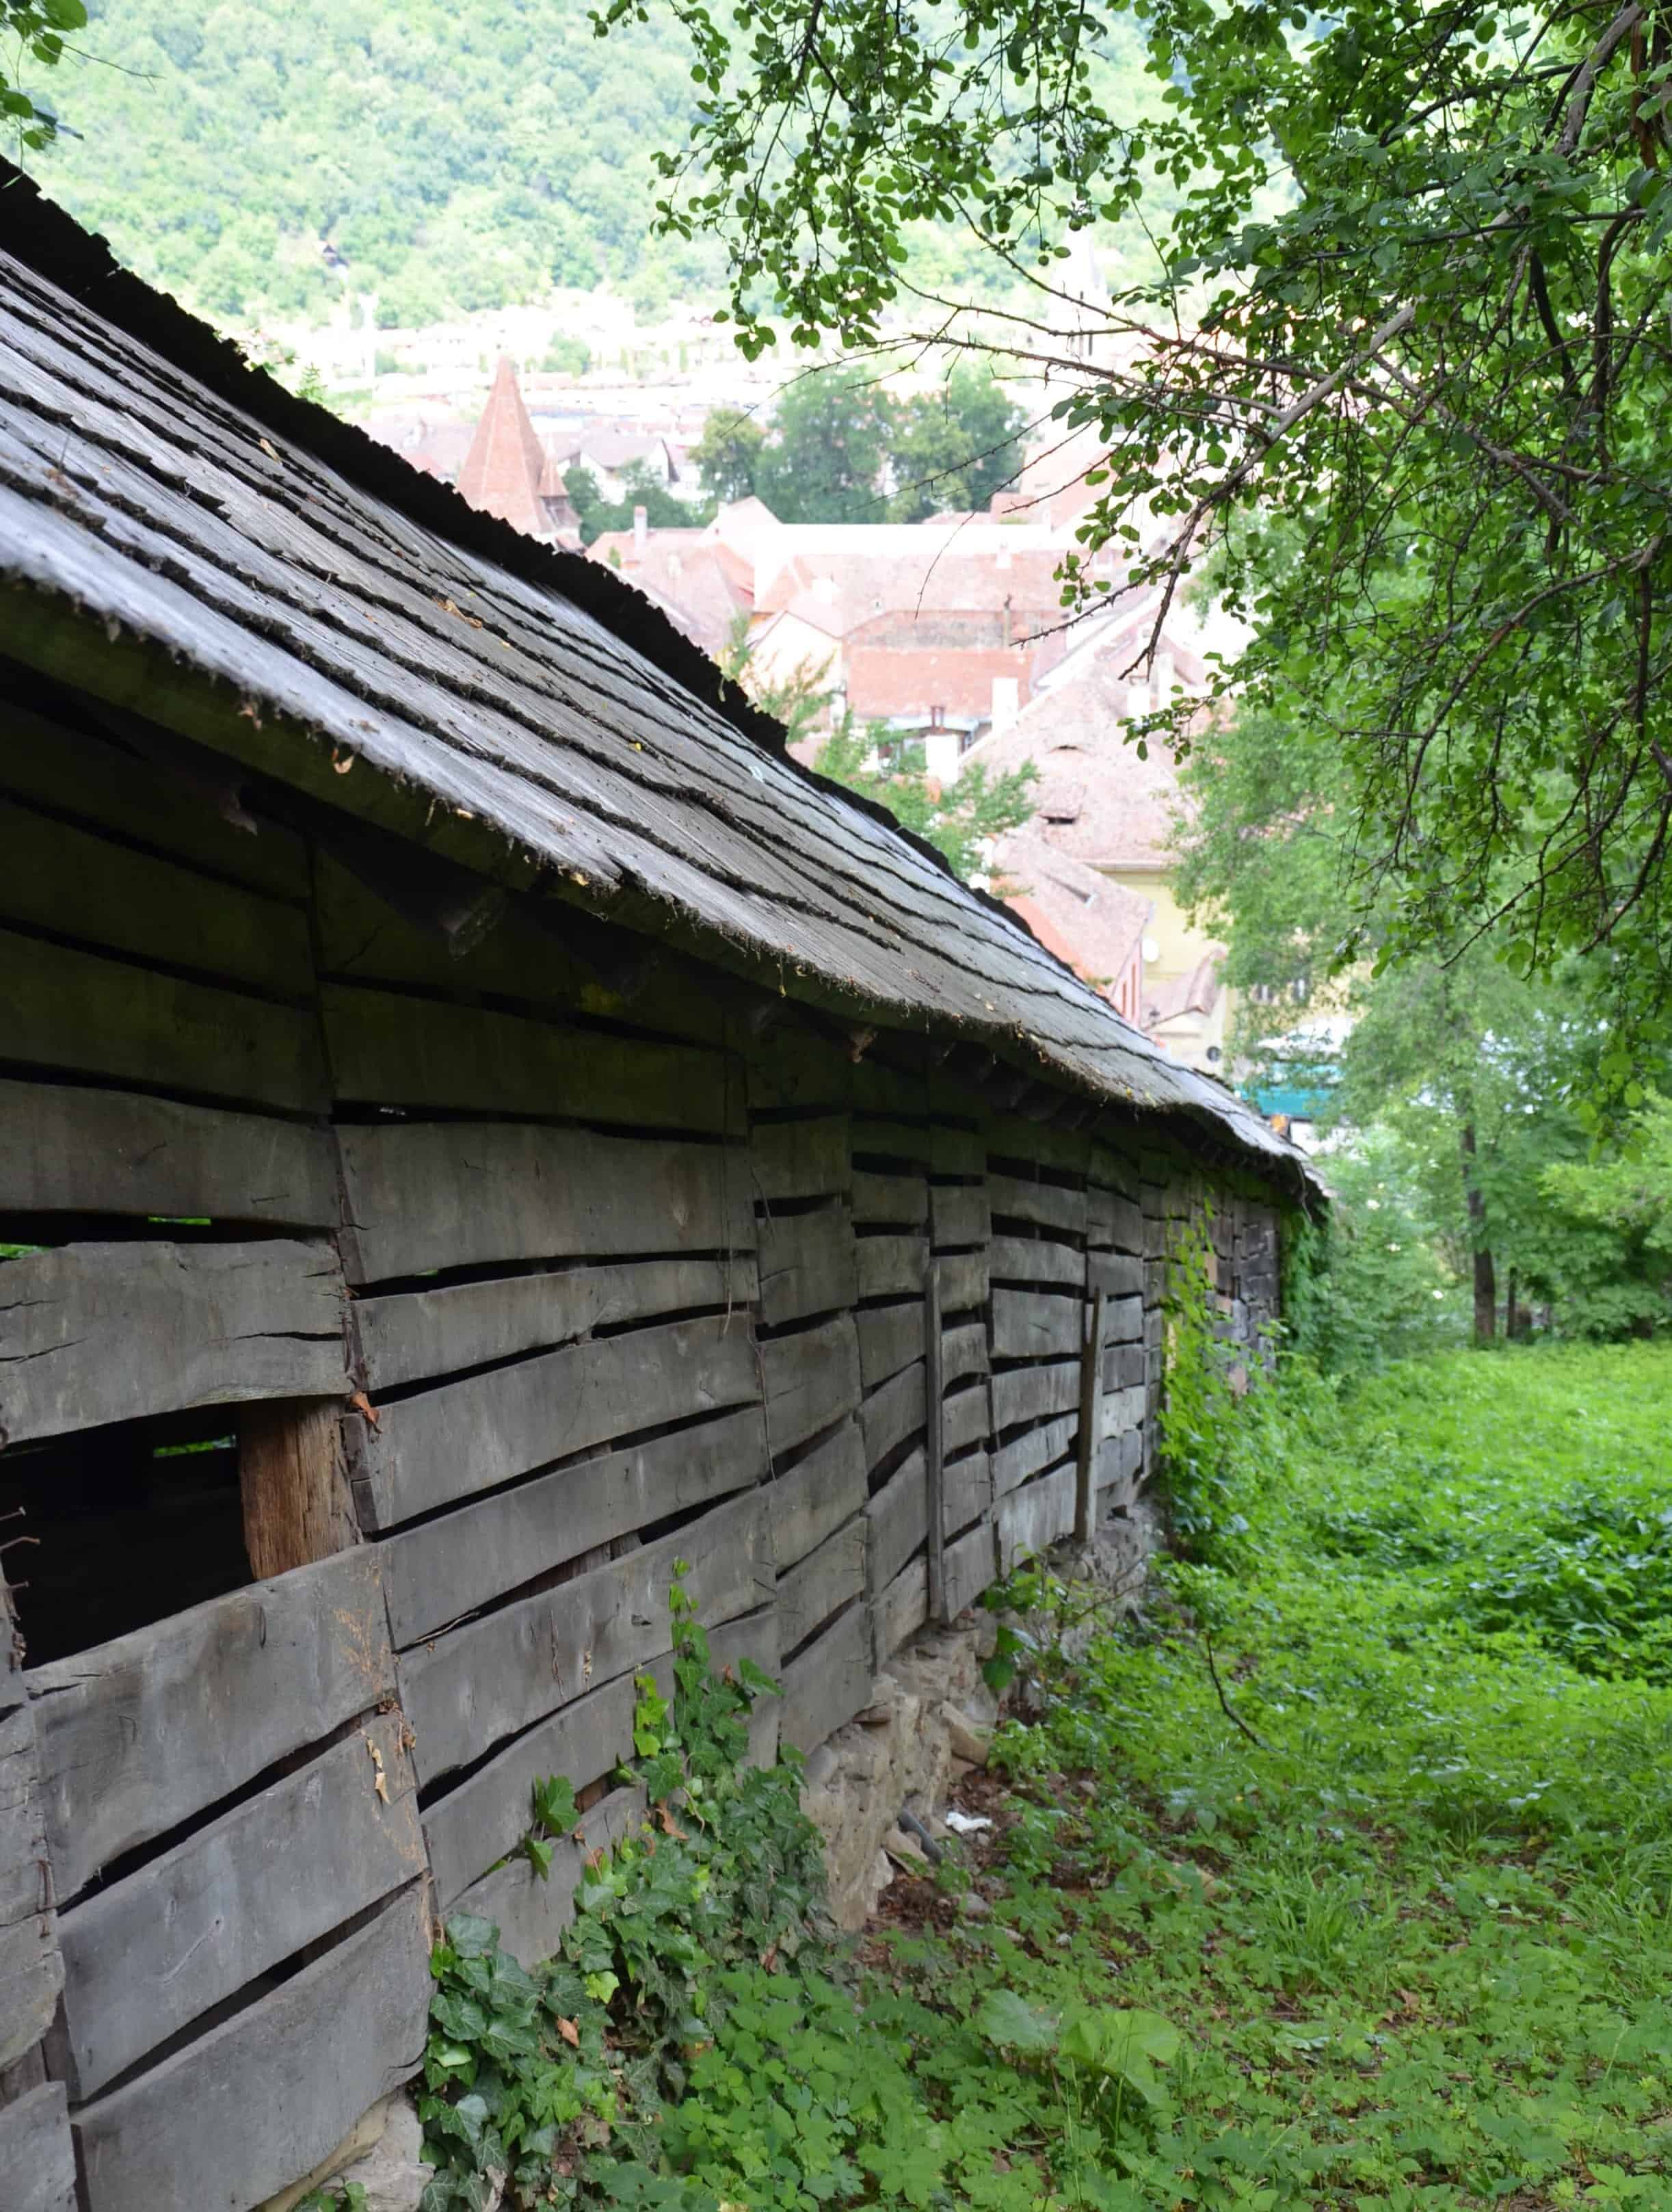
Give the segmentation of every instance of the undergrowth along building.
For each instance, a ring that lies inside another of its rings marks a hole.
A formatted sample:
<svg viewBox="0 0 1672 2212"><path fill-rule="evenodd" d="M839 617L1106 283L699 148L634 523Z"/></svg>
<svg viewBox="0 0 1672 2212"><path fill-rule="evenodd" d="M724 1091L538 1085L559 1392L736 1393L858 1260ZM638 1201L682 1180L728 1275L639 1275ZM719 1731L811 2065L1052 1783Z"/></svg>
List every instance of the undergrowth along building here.
<svg viewBox="0 0 1672 2212"><path fill-rule="evenodd" d="M8 696L0 772L5 1012L0 1113L0 1510L12 1632L0 1632L0 2171L32 2212L251 2207L302 2175L421 2056L433 1927L460 1909L488 1916L524 1959L553 1949L584 1847L537 1883L515 1850L537 1776L583 1787L588 1850L622 1833L643 1806L607 1779L630 1750L633 1671L665 1667L675 1558L724 1658L749 1655L783 1679L761 1731L810 1747L867 1705L874 1671L926 1621L951 1618L1021 1555L1130 1508L1152 1458L1168 1234L1210 1196L1226 1326L1245 1334L1275 1305L1281 1214L1304 1195L1302 1161L1230 1094L1165 1060L998 905L961 887L929 849L785 757L781 737L618 577L525 539L259 374L11 177L0 192L0 637Z"/></svg>

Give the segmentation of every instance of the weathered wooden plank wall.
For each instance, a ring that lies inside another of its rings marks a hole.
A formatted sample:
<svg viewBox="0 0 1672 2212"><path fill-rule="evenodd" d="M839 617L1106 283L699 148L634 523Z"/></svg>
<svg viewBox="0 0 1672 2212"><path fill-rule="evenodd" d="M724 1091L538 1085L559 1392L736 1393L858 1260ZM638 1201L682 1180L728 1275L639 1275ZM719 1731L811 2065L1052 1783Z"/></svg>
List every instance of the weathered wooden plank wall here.
<svg viewBox="0 0 1672 2212"><path fill-rule="evenodd" d="M755 1024L688 963L645 942L488 893L463 907L495 926L461 952L457 902L333 836L249 830L236 787L180 776L88 721L51 732L20 719L0 766L0 926L27 988L0 1065L0 1224L40 1249L0 1271L0 1425L28 1452L89 1453L188 1408L239 1404L247 1544L281 1547L288 1571L260 1581L229 1553L207 1602L185 1605L160 1542L148 1626L58 1621L57 1657L0 1669L0 2069L27 2060L28 2097L0 2107L0 2138L41 2143L39 2205L58 2210L77 2137L89 2212L252 2203L294 2178L417 2059L431 1912L485 1911L525 1960L550 1952L572 1905L580 1846L538 1883L518 1851L536 1779L564 1772L583 1792L588 1844L626 1832L643 1806L609 1779L630 1749L635 1674L669 1679L668 1594L676 1559L721 1660L752 1656L785 1687L757 1716L754 1753L815 1744L869 1704L875 1674L926 1620L953 1618L1021 1556L1133 1506L1147 1473L1161 1376L1166 1251L1210 1187L1178 1146L1091 1139L1040 1086L948 1073L910 1038L848 1038L781 1007ZM1221 1193L1213 1227L1224 1331L1249 1342L1277 1297L1276 1216L1260 1199Z"/></svg>

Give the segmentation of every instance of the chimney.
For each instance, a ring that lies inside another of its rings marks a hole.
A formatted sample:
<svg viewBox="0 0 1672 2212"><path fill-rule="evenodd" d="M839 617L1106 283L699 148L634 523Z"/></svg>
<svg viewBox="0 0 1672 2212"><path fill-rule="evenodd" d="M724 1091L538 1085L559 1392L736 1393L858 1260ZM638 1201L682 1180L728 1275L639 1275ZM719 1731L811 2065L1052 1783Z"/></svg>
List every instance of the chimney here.
<svg viewBox="0 0 1672 2212"><path fill-rule="evenodd" d="M633 507L633 520L635 560L642 563L645 555L647 540L647 511L645 506L638 505Z"/></svg>
<svg viewBox="0 0 1672 2212"><path fill-rule="evenodd" d="M1005 650L1010 650L1012 644L1012 595L1007 593L1003 604L1003 644ZM1001 565L1008 565L1008 556L1000 556Z"/></svg>
<svg viewBox="0 0 1672 2212"><path fill-rule="evenodd" d="M1009 727L1016 720L1019 709L1019 678L1014 676L994 677L992 686L991 730L995 734Z"/></svg>

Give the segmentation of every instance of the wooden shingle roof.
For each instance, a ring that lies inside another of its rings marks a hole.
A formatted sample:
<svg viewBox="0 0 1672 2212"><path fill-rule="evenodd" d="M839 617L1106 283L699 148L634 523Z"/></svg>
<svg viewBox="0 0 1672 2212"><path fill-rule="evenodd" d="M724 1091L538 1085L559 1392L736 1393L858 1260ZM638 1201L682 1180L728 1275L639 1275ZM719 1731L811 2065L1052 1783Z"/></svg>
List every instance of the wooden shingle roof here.
<svg viewBox="0 0 1672 2212"><path fill-rule="evenodd" d="M1298 1175L1300 1157L1231 1094L1169 1061L1045 950L1004 908L963 886L927 847L784 756L781 732L725 691L718 672L611 572L524 539L323 411L295 399L177 307L137 283L21 180L0 186L0 639L15 658L175 726L266 772L520 888L545 891L709 957L788 995L866 1022L977 1042L1041 1080L1197 1124L1203 1133Z"/></svg>

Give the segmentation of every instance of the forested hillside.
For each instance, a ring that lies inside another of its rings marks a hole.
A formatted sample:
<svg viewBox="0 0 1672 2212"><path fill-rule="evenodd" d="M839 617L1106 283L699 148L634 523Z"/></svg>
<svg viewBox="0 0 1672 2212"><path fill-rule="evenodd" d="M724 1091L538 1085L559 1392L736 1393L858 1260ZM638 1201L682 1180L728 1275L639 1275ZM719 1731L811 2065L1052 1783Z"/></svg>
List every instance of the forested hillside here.
<svg viewBox="0 0 1672 2212"><path fill-rule="evenodd" d="M96 0L79 47L39 89L73 132L33 161L48 188L142 273L217 316L324 314L340 288L322 241L342 256L354 289L377 291L382 322L415 325L608 277L648 309L692 292L718 295L718 262L711 250L653 240L650 149L683 139L693 95L684 40L669 17L596 38L585 0L474 0L467 9L419 0Z"/></svg>

